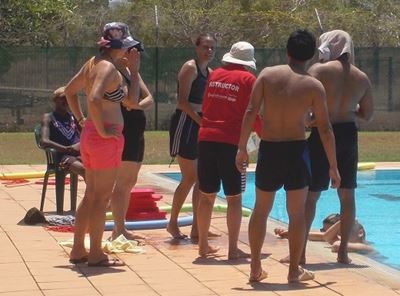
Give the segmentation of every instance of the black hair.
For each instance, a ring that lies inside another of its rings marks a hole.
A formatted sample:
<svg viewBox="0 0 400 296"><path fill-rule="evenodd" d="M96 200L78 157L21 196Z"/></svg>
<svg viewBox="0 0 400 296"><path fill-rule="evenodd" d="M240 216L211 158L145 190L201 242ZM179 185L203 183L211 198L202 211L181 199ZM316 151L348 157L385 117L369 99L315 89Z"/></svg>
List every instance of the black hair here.
<svg viewBox="0 0 400 296"><path fill-rule="evenodd" d="M315 52L316 48L316 39L312 33L305 29L300 29L291 33L287 42L286 50L289 56L297 60L302 61L306 61L312 58Z"/></svg>
<svg viewBox="0 0 400 296"><path fill-rule="evenodd" d="M324 224L332 224L332 225L339 221L340 219L340 214L331 214L327 216L323 221Z"/></svg>
<svg viewBox="0 0 400 296"><path fill-rule="evenodd" d="M207 33L203 33L199 35L198 35L194 42L195 46L199 46L202 40L203 39L210 38L214 40L216 43L217 41L217 40L213 34Z"/></svg>

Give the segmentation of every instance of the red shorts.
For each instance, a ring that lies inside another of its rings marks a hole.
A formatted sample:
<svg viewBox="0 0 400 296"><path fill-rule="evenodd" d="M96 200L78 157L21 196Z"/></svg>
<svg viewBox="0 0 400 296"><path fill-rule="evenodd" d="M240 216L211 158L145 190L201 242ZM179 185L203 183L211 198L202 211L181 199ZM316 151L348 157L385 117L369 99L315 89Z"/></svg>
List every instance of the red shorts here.
<svg viewBox="0 0 400 296"><path fill-rule="evenodd" d="M99 135L93 122L89 120L87 120L82 131L80 139L80 151L83 164L86 169L108 169L120 167L124 142L124 138L122 134L123 125L118 125L118 134L117 138L104 138ZM105 123L105 126L110 126L110 124Z"/></svg>

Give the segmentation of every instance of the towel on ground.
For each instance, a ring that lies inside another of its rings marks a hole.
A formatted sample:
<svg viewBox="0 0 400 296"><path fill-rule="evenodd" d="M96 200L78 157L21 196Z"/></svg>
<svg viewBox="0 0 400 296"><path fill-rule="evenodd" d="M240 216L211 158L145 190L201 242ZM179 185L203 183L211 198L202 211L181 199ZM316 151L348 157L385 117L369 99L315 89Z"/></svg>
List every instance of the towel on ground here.
<svg viewBox="0 0 400 296"><path fill-rule="evenodd" d="M123 235L121 235L112 241L103 241L102 244L102 248L105 253L140 253L144 253L144 249L138 246L138 241L134 240L130 240L126 239ZM70 240L66 241L61 241L58 243L62 246L68 247L72 248L73 244L73 240ZM85 248L88 249L90 248L90 243L89 238L85 238Z"/></svg>

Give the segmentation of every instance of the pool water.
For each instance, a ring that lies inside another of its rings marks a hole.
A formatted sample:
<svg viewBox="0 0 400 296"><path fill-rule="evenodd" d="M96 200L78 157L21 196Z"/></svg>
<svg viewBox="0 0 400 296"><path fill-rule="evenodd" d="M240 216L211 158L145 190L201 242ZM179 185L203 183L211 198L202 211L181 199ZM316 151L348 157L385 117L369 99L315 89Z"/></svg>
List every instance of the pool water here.
<svg viewBox="0 0 400 296"><path fill-rule="evenodd" d="M400 170L373 170L371 171L362 171L358 172L358 187L356 190L356 217L366 230L366 238L369 244L371 244L378 253L371 256L373 259L400 270L400 256L398 255L400 250ZM321 194L312 228L319 229L322 227L322 220L331 213L340 213L340 208L336 190L330 189ZM282 188L276 195L274 205L269 216L275 219L287 223L288 217L286 211L285 196L285 192ZM252 209L254 205L255 195L254 176L254 172L247 173L246 190L243 195L243 206ZM180 180L180 173L169 173L165 175L176 180ZM223 191L221 190L218 195L223 197Z"/></svg>

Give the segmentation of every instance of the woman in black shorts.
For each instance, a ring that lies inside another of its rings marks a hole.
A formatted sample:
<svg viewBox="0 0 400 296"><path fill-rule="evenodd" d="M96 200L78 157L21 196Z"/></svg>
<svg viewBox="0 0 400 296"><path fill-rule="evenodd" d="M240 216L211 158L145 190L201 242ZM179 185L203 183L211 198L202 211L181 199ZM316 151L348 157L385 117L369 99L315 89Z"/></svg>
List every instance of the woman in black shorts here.
<svg viewBox="0 0 400 296"><path fill-rule="evenodd" d="M124 120L124 127L122 132L125 140L122 156L122 163L117 178L113 192L111 202L111 206L113 214L114 224L112 239L116 238L122 234L129 240L144 240L145 236L139 234L135 234L128 231L125 226L125 217L129 205L130 193L137 181L139 171L143 160L144 152L144 134L146 123L146 119L144 110L149 108L153 103L153 97L139 74L138 73L139 87L139 101L137 109L128 109L121 104L121 109Z"/></svg>
<svg viewBox="0 0 400 296"><path fill-rule="evenodd" d="M183 239L187 237L179 229L177 222L178 216L182 206L190 190L194 184L192 199L193 211L194 217L190 238L197 239L198 235L196 218L199 195L197 180L197 136L201 118L201 106L205 87L208 75L211 70L208 66L209 62L214 58L216 43L215 38L209 34L200 34L195 41L195 46L196 58L185 62L181 68L178 75L178 85L177 108L171 119L170 134L170 155L177 158L181 172L182 178L174 194L170 220L166 230L176 239Z"/></svg>

